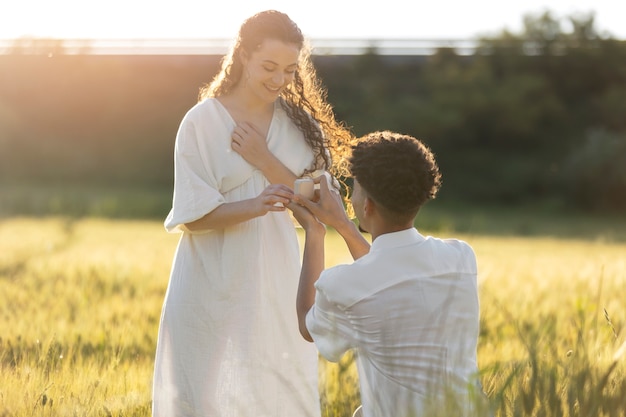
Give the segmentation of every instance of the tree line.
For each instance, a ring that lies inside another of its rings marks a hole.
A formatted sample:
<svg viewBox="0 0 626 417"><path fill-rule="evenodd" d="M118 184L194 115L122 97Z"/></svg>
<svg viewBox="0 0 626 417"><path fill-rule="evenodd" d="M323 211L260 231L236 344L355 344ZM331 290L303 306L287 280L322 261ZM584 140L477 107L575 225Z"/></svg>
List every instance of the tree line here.
<svg viewBox="0 0 626 417"><path fill-rule="evenodd" d="M626 207L626 43L598 32L592 15L573 17L564 22L547 13L525 17L523 33L505 32L481 39L472 55L459 55L455 49L441 48L429 56L387 56L375 50L356 56L314 56L314 62L337 114L359 136L373 130L392 129L421 138L436 152L444 177L440 198L464 202L498 204L543 203L586 210L623 212ZM112 56L62 53L62 45L54 43L54 53L46 53L39 42L38 53L24 53L26 48L14 48L13 53L0 56L0 183L89 183L113 186L151 186L171 188L173 171L172 152L177 127L186 110L196 102L199 88L218 71L220 56Z"/></svg>

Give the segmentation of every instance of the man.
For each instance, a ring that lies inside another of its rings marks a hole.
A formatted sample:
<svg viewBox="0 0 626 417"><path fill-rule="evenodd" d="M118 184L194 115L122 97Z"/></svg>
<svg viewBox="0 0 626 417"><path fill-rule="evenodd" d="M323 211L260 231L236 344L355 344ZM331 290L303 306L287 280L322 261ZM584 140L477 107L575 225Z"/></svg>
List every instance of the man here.
<svg viewBox="0 0 626 417"><path fill-rule="evenodd" d="M414 227L415 218L420 208L437 194L442 178L433 155L423 143L413 137L387 131L366 134L354 147L348 164L354 181L351 201L360 229L346 215L339 195L330 191L326 181L315 180L319 183L319 199L315 202L297 194L289 206L305 231L305 245L297 301L297 310L300 332L305 339L315 343L321 355L331 361L338 361L349 348L356 352L362 408L355 413L366 417L455 416L475 415L482 406L476 355L479 327L479 308L476 259L472 248L461 240L424 237ZM325 225L333 226L344 239L355 261L349 265L340 265L324 270ZM359 230L371 233L372 248Z"/></svg>

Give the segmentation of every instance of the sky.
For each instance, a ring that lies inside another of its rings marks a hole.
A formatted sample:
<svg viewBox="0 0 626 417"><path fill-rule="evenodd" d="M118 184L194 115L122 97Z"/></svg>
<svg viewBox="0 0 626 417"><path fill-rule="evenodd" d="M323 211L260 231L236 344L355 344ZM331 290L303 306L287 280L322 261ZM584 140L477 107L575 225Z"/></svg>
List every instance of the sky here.
<svg viewBox="0 0 626 417"><path fill-rule="evenodd" d="M371 2L364 0L319 0L315 1L295 0L100 0L3 0L0 6L0 40L24 37L66 39L173 39L234 38L243 19L261 10L274 9L287 13L298 25L307 37L313 39L474 39L481 35L498 34L504 29L517 33L521 32L523 16L527 14L540 14L549 10L558 19L580 13L595 13L596 29L620 39L626 39L626 0L430 0L387 0Z"/></svg>

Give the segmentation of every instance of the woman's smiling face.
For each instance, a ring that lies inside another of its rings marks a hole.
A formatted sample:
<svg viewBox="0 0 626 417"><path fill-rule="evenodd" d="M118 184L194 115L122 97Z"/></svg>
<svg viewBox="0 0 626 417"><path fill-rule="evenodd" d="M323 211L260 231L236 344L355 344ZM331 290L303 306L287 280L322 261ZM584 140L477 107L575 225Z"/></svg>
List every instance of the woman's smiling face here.
<svg viewBox="0 0 626 417"><path fill-rule="evenodd" d="M272 39L265 39L253 53L248 56L244 57L244 68L241 82L248 89L260 100L267 102L274 102L279 96L283 89L293 81L298 65L300 50L297 45Z"/></svg>

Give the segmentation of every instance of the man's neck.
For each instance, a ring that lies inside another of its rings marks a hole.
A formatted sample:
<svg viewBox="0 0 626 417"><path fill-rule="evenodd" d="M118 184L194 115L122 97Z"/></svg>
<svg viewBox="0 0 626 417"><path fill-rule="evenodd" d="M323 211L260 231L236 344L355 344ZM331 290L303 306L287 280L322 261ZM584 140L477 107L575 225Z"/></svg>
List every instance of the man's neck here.
<svg viewBox="0 0 626 417"><path fill-rule="evenodd" d="M386 234L393 233L410 229L414 227L413 222L403 225L372 225L370 233L373 241L379 236Z"/></svg>

